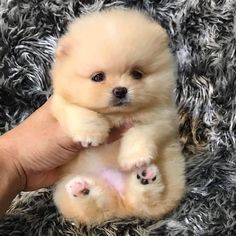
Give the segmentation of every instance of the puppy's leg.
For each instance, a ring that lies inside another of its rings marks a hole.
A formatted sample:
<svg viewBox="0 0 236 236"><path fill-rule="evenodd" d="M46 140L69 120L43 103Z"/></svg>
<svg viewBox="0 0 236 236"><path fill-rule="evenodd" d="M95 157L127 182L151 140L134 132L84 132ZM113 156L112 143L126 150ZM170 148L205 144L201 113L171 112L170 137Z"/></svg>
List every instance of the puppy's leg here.
<svg viewBox="0 0 236 236"><path fill-rule="evenodd" d="M152 159L154 159L157 155L157 146L154 139L153 138L153 129L148 130L146 126L136 126L134 127L129 129L124 135L121 142L120 153L119 151L118 161L122 169L128 170L134 168L138 168L142 166L150 163Z"/></svg>
<svg viewBox="0 0 236 236"><path fill-rule="evenodd" d="M143 124L136 125L128 130L124 135L122 139L121 144L120 152L118 158L119 163L122 168L128 170L134 168L140 167L144 165L150 164L151 160L158 158L158 154L159 149L166 145L166 143L177 137L177 131L175 123L169 118L157 120L149 124Z"/></svg>
<svg viewBox="0 0 236 236"><path fill-rule="evenodd" d="M81 142L82 146L86 147L90 145L92 146L96 146L104 142L108 135L110 130L109 123L103 116L93 111L83 108L77 106L69 103L65 101L61 96L54 95L52 101L52 110L54 115L64 129L71 138L76 142Z"/></svg>
<svg viewBox="0 0 236 236"><path fill-rule="evenodd" d="M146 198L152 196L156 199L162 194L165 188L165 186L162 180L162 178L158 168L155 164L151 164L144 167L139 168L133 171L132 172L131 174L128 182L129 192L132 192L133 197L133 202L146 202ZM131 201L132 197L129 197Z"/></svg>
<svg viewBox="0 0 236 236"><path fill-rule="evenodd" d="M91 224L100 222L110 217L110 215L115 214L112 212L114 201L114 199L111 193L107 190L105 186L101 185L101 183L94 179L82 176L76 176L72 175L67 177L57 184L56 189L54 193L54 200L59 210L65 217L82 223Z"/></svg>
<svg viewBox="0 0 236 236"><path fill-rule="evenodd" d="M165 186L160 174L158 167L153 164L149 165L138 169L133 171L130 176L127 187L126 197L130 206L134 209L134 211L137 215L146 216L151 216L152 214L153 208L155 208L155 213L156 215L161 214L161 205L159 210L157 210L156 207L162 198L165 190Z"/></svg>

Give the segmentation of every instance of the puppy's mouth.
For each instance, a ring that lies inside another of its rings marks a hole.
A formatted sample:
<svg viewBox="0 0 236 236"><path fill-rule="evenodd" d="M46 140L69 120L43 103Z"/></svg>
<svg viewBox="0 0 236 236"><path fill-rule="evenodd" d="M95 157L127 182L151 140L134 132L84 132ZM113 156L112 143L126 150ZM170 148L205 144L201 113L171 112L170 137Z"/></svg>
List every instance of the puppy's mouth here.
<svg viewBox="0 0 236 236"><path fill-rule="evenodd" d="M126 99L113 99L111 103L111 104L113 107L117 107L128 106L130 104L130 100Z"/></svg>

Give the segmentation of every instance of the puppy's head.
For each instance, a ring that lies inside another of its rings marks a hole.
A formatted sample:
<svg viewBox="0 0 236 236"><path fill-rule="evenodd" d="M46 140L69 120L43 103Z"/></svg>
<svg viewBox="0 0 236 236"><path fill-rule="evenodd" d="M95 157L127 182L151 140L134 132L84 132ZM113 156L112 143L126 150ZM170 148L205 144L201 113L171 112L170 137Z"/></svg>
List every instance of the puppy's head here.
<svg viewBox="0 0 236 236"><path fill-rule="evenodd" d="M114 10L105 11L83 16L71 24L66 34L59 41L56 53L56 60L53 66L52 75L54 86L54 92L62 96L71 103L103 113L130 112L156 104L162 104L169 103L173 80L173 72L174 70L172 56L168 47L168 38L166 33L158 24L139 12L134 10L124 10L112 9Z"/></svg>

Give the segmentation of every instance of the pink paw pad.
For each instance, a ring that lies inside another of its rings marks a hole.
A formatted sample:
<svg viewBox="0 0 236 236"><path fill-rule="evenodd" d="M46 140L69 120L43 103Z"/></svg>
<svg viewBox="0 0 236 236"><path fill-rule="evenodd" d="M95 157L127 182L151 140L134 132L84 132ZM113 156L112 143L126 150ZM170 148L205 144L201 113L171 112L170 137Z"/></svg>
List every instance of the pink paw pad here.
<svg viewBox="0 0 236 236"><path fill-rule="evenodd" d="M139 182L144 185L150 184L150 183L154 182L157 178L159 174L159 171L156 165L152 164L146 167L143 167L139 169L137 175L137 179L141 181Z"/></svg>
<svg viewBox="0 0 236 236"><path fill-rule="evenodd" d="M71 196L76 197L77 197L82 194L83 195L88 195L89 193L89 186L87 182L83 180L76 178L68 182L66 186L65 185L66 189Z"/></svg>

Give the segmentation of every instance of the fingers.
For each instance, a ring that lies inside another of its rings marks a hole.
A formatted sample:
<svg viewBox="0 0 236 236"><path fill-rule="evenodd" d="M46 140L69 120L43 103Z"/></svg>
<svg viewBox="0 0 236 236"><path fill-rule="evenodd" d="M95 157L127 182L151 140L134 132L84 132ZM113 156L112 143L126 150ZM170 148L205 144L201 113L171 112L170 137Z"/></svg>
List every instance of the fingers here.
<svg viewBox="0 0 236 236"><path fill-rule="evenodd" d="M107 144L111 143L121 138L124 133L130 128L132 127L132 123L125 123L125 124L118 128L112 128L109 136L107 140Z"/></svg>

